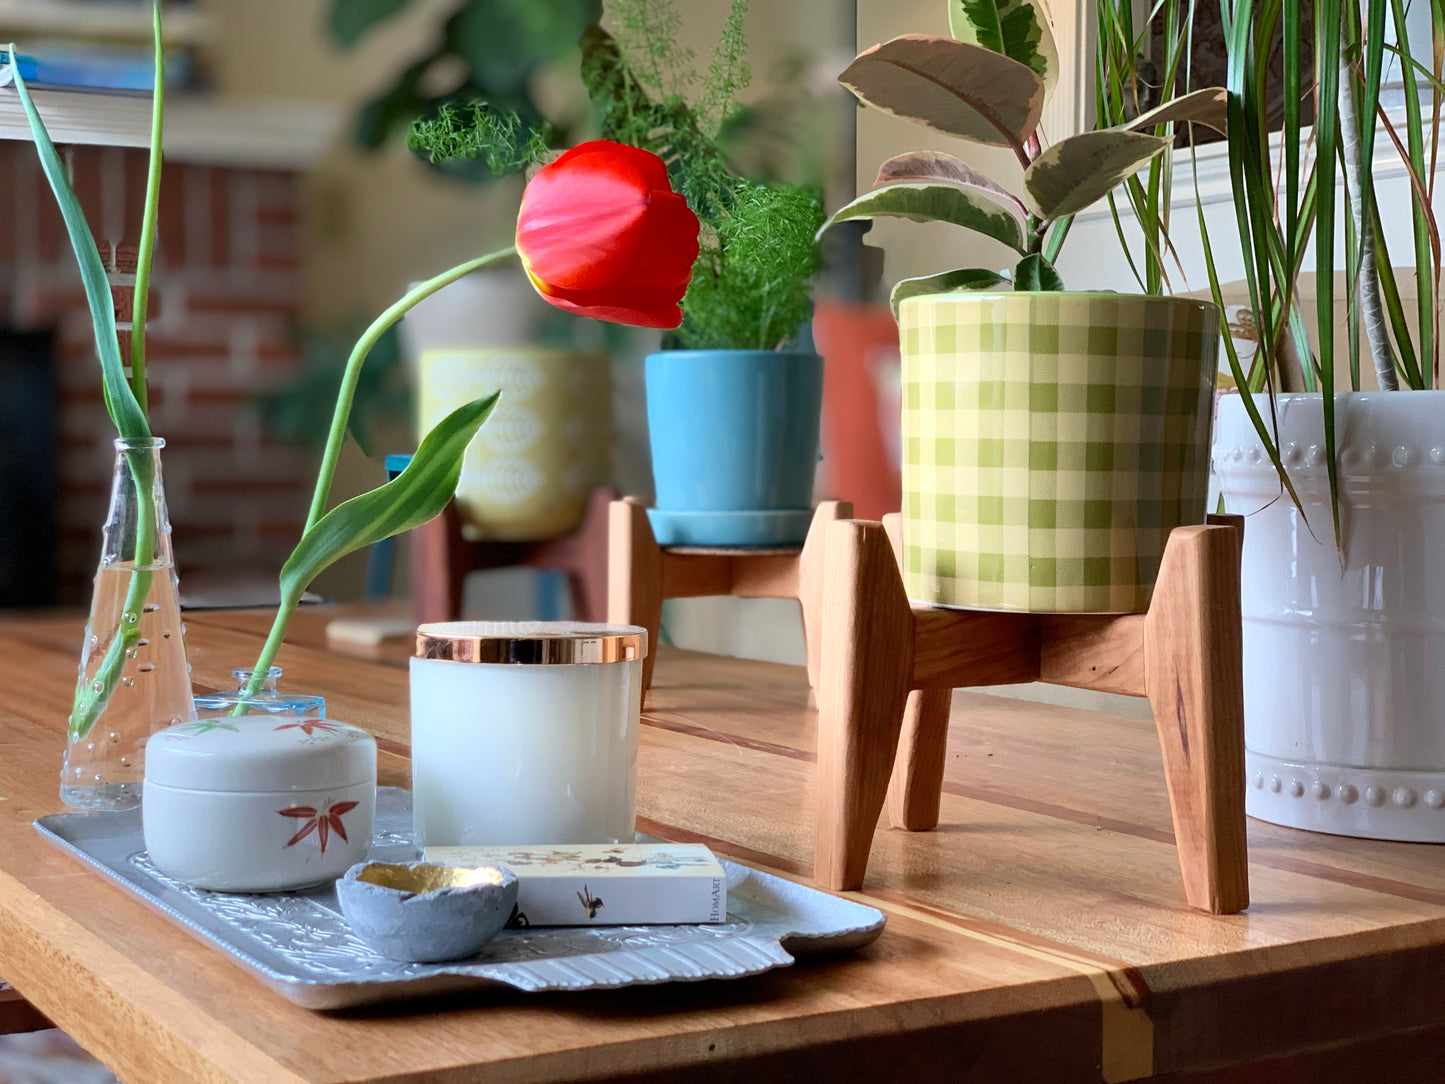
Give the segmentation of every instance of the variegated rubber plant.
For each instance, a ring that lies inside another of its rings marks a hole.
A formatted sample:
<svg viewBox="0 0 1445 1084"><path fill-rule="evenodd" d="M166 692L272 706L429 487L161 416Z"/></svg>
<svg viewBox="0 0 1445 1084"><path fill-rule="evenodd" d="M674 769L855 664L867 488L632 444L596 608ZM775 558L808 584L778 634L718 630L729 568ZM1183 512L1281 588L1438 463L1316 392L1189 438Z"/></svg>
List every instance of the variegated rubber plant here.
<svg viewBox="0 0 1445 1084"><path fill-rule="evenodd" d="M1073 217L1167 151L1171 141L1167 125L1188 121L1225 129L1225 91L1221 88L1196 91L1113 127L1074 135L1045 146L1039 127L1043 107L1058 80L1058 60L1046 12L1037 0L947 0L951 38L908 34L863 51L838 79L865 104L968 141L1012 150L1022 171L1021 191L1013 192L951 154L918 151L897 156L882 164L873 190L840 209L828 223L885 216L957 224L1008 246L1018 257L1012 270L966 268L901 281L892 292L894 309L906 296L986 289L1061 290L1066 287L1053 267Z"/></svg>
<svg viewBox="0 0 1445 1084"><path fill-rule="evenodd" d="M441 512L456 489L464 450L496 403L497 394L464 405L447 416L425 437L407 469L393 481L325 512L336 462L346 432L351 400L365 358L378 337L413 305L464 274L514 253L511 248L470 261L413 289L373 324L349 358L306 531L281 574L281 604L258 666L254 692L264 678L302 593L320 571L348 553L425 522ZM106 406L120 438L149 439L144 354L147 297L158 219L163 111L163 39L159 1L153 3L155 74L148 178L136 279L129 377L120 354L111 289L80 203L21 74L15 46L9 48L7 62L45 174L58 203L80 268L93 324ZM123 623L97 673L82 688L78 686L69 725L72 735L83 738L104 711L120 679L126 653L140 636L138 626ZM152 516L141 514L135 525L136 566L149 565L157 526ZM152 511L153 477L140 456L131 464L139 510ZM137 612L149 589L152 573L141 568L130 573L125 610Z"/></svg>

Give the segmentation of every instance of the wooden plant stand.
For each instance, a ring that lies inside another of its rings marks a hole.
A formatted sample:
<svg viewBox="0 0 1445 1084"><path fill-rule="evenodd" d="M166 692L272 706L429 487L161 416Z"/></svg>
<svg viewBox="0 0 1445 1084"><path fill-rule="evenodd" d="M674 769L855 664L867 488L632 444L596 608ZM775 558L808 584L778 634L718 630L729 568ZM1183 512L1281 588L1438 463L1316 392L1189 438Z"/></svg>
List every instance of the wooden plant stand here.
<svg viewBox="0 0 1445 1084"><path fill-rule="evenodd" d="M819 504L805 542L801 547L758 549L734 548L658 547L643 504L631 497L612 502L609 513L607 621L645 627L650 637L643 671L644 694L650 689L664 599L713 596L796 598L802 607L810 685L817 687L820 636L817 622L821 602L824 529L831 523L852 516L852 504L834 500Z"/></svg>
<svg viewBox="0 0 1445 1084"><path fill-rule="evenodd" d="M566 571L571 589L575 619L581 621L603 621L606 609L608 507L617 496L613 490L601 487L590 494L581 526L571 535L532 542L468 541L462 535L455 502L450 503L442 514L411 531L411 586L415 620L422 623L458 620L460 616L465 578L471 571L520 565Z"/></svg>
<svg viewBox="0 0 1445 1084"><path fill-rule="evenodd" d="M882 524L852 520L828 525L825 549L819 701L818 819L814 878L830 889L860 889L885 795L892 825L910 830L928 830L938 823L952 688L1038 681L1149 698L1160 739L1185 892L1189 905L1214 913L1236 913L1249 903L1245 821L1239 558L1243 527L1240 517L1210 517L1210 525L1175 528L1168 541L1149 612L1123 615L1045 615L955 610L908 602L899 573L897 516Z"/></svg>

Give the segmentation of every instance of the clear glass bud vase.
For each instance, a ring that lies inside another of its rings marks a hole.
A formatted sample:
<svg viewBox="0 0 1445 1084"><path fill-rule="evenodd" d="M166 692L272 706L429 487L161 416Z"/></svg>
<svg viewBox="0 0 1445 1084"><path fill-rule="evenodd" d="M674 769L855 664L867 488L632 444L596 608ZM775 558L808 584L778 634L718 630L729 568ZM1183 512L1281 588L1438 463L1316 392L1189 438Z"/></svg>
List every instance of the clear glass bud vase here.
<svg viewBox="0 0 1445 1084"><path fill-rule="evenodd" d="M110 504L71 713L60 790L61 799L73 807L90 810L118 810L136 807L140 803L145 742L157 729L195 718L160 462L161 438L118 441Z"/></svg>

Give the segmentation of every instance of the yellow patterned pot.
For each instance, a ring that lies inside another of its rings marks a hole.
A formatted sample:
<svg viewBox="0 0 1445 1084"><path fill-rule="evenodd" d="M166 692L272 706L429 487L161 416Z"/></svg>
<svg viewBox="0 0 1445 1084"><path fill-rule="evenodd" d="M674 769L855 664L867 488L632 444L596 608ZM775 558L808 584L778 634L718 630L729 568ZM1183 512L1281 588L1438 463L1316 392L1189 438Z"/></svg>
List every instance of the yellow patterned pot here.
<svg viewBox="0 0 1445 1084"><path fill-rule="evenodd" d="M452 410L471 400L501 390L499 404L465 453L456 501L465 534L468 538L510 541L538 540L567 534L579 525L590 490L610 479L611 384L609 359L572 351L531 346L504 348L424 349L419 356L418 404L420 432L425 432Z"/></svg>
<svg viewBox="0 0 1445 1084"><path fill-rule="evenodd" d="M903 574L909 598L930 604L1028 612L1136 612L1147 608L1165 542L1173 527L1205 521L1209 466L1209 442L1219 330L1218 309L1204 301L1101 293L1031 293L926 295L903 301L899 318L903 364Z"/></svg>

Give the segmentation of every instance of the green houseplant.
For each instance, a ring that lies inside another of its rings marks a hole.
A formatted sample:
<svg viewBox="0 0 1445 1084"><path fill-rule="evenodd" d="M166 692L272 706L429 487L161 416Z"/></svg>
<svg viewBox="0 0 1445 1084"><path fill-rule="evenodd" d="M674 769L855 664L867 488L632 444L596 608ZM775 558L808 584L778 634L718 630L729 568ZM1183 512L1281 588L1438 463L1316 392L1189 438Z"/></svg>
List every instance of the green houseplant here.
<svg viewBox="0 0 1445 1084"><path fill-rule="evenodd" d="M1224 94L1214 89L1185 95L1114 127L1075 135L1045 146L1038 127L1043 105L1058 71L1044 10L1026 0L952 1L948 7L952 38L908 34L863 51L839 78L863 103L970 142L1011 150L1023 174L1015 192L949 154L905 153L882 164L876 187L837 212L830 222L887 216L958 225L1007 246L1015 263L1009 269L963 268L903 281L893 291L903 357L903 571L910 598L935 604L1034 611L1131 611L1146 608L1168 531L1204 519L1218 315L1211 304L1175 298L1067 292L1053 265L1074 216L1169 149L1172 124L1195 122L1223 127Z"/></svg>
<svg viewBox="0 0 1445 1084"><path fill-rule="evenodd" d="M811 279L819 263L814 233L823 220L821 193L814 187L753 179L732 169L726 155L727 133L744 113L736 95L749 81L743 29L747 0L734 0L702 86L691 94L689 57L676 43L678 17L668 0L617 0L608 8L617 36L597 26L584 35L582 74L604 137L653 151L667 161L674 184L701 221L701 246L683 306L683 322L646 361L646 394L657 507L649 513L657 540L665 545L772 545L801 543L810 522L822 403L822 360L803 339L811 314Z"/></svg>
<svg viewBox="0 0 1445 1084"><path fill-rule="evenodd" d="M1223 8L1229 70L1230 158L1247 320L1257 347L1251 358L1226 342L1239 393L1222 399L1215 462L1227 509L1250 514L1243 555L1247 801L1251 815L1296 827L1379 838L1445 842L1445 748L1438 707L1445 702L1445 635L1439 620L1445 588L1437 553L1445 542L1445 392L1439 391L1441 250L1433 203L1442 109L1445 11L1438 2L1412 9L1391 0L1331 0L1313 5L1313 30L1301 33L1310 9L1295 0L1274 5L1236 0ZM1224 299L1224 252L1236 238L1214 236L1214 289ZM1270 44L1280 34L1285 44L1277 76L1269 75ZM1283 98L1283 130L1271 133L1269 103ZM1301 36L1312 46L1313 62L1304 60Z"/></svg>

